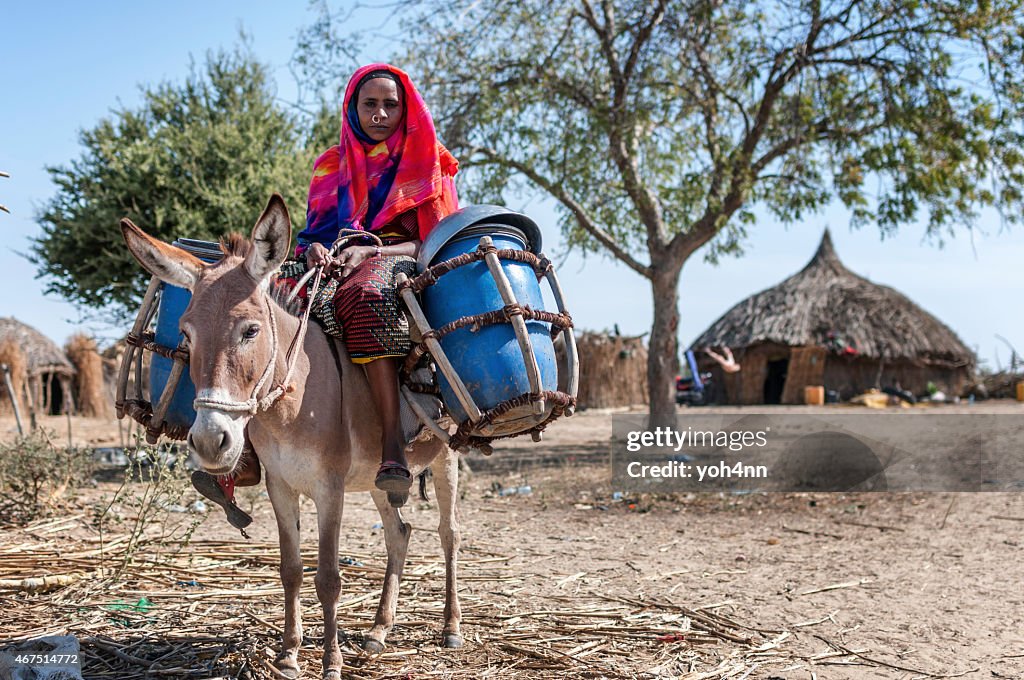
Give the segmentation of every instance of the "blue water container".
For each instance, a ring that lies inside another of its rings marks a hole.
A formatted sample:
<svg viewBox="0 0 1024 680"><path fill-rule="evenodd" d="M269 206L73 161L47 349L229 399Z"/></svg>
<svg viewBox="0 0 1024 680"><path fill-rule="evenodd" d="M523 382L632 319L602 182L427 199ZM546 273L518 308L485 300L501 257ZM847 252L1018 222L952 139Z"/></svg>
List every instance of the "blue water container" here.
<svg viewBox="0 0 1024 680"><path fill-rule="evenodd" d="M191 301L191 292L182 288L162 283L156 321L155 343L171 349L178 347L184 337L179 330L180 319ZM186 368L179 381L164 420L171 426L190 428L197 415L193 406L195 398L195 387ZM153 353L150 369L150 399L155 409L167 385L174 360ZM216 262L222 255L217 243L187 239L179 239L172 244L185 250L207 262Z"/></svg>
<svg viewBox="0 0 1024 680"><path fill-rule="evenodd" d="M502 323L482 327L475 331L469 326L453 331L440 340L443 351L482 412L510 399L531 392L525 361L511 323ZM458 268L442 276L422 293L423 311L431 327L436 329L459 318L502 309L505 305L485 262L479 261ZM539 230L488 221L463 226L452 236L429 237L424 247L430 260L421 264L433 265L475 250L482 236L490 236L496 249L539 250ZM526 322L534 356L538 364L542 390L557 391L558 375L554 349L550 333L550 324L535 320ZM511 285L519 305L544 310L542 293L534 271L528 264L502 259L502 268ZM521 431L536 424L538 417L531 407L508 414L494 434ZM451 415L460 423L469 418L443 374L438 372L442 398ZM431 242L442 238L445 242L433 250ZM443 222L436 230L445 231Z"/></svg>
<svg viewBox="0 0 1024 680"><path fill-rule="evenodd" d="M179 320L191 301L191 294L189 290L163 283L161 288L155 333L155 341L164 347L176 348L182 340L182 335L179 331ZM195 420L196 414L193 405L195 398L194 385L186 369L179 381L164 420L171 426L189 428ZM155 409L167 385L173 364L173 360L153 353L150 369L150 383L151 401Z"/></svg>

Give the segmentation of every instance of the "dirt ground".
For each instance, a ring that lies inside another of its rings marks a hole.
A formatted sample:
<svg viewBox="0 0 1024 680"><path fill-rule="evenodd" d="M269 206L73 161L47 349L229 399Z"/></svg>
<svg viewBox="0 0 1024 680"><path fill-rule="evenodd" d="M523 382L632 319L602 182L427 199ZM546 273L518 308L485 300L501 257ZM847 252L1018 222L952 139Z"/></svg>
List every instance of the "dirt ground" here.
<svg viewBox="0 0 1024 680"><path fill-rule="evenodd" d="M440 630L440 604L403 611L389 642L405 656L382 677L661 677L758 679L967 678L1024 678L1024 495L1009 493L776 493L619 496L611 484L607 459L612 415L591 410L554 424L541 444L515 440L499 446L491 457L470 456L461 498L465 650L437 650L435 639ZM437 569L436 506L417 500L403 512L412 526L410 581L402 590L417 601L442 593L443 573ZM62 610L49 622L27 624L20 607L57 612L61 595L0 594L0 632L4 638L89 629L85 616ZM272 552L276 537L272 511L261 486L240 493L240 504L255 514L248 543L215 514L202 523L192 538L196 545L229 544ZM341 553L375 568L383 564L383 543L369 496L352 496L346 504ZM681 621L672 612L711 612L768 644L760 657L749 645L741 655L725 639L695 641L662 633ZM573 638L568 622L585 615L618 617L607 639L637 639L624 646L600 644L600 632L588 643L558 648L556 640ZM75 418L72 427L75 443L94 447L119 445L117 424ZM1002 402L949 408L948 413L980 412L1024 415L1024 404ZM10 528L2 540L10 555L17 543L50 544L36 531ZM79 499L82 508L109 500L119 484L106 480ZM364 626L372 617L375 594L351 609L348 626ZM496 653L495 639L537 651L511 660ZM656 633L631 635L632 621L661 617ZM304 538L315 546L314 508L305 500ZM318 667L319 651L311 642L301 658L311 672ZM307 626L316 624L315 596L307 577ZM84 537L92 531L88 513L82 512L72 531ZM66 419L53 417L43 424L66 437ZM273 610L281 595L268 586L265 611ZM2 438L11 437L13 418L0 419ZM528 486L531 492L502 495L502 490ZM272 647L276 632L258 624ZM272 578L272 559L258 574ZM0 578L14 578L20 573L5 572L0 561ZM360 575L345 588L366 585ZM495 661L481 667L481 654Z"/></svg>

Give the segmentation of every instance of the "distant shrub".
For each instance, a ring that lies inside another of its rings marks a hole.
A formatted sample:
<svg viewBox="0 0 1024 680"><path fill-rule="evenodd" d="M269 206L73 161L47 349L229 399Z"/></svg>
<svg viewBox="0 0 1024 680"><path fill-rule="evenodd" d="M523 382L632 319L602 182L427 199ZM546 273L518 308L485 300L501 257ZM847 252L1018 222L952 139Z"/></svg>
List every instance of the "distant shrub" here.
<svg viewBox="0 0 1024 680"><path fill-rule="evenodd" d="M45 431L27 437L20 437L12 442L0 444L0 522L8 524L23 524L55 513L66 505L66 491L91 483L95 465L87 448L55 446Z"/></svg>

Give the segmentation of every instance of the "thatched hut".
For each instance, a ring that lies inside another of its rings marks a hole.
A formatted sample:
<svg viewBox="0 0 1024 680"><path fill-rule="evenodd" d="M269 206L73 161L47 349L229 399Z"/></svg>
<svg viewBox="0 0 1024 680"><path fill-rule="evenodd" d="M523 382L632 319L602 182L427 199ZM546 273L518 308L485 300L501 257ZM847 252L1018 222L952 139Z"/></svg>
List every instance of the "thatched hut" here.
<svg viewBox="0 0 1024 680"><path fill-rule="evenodd" d="M647 404L647 360L648 352L642 336L630 337L617 334L584 331L578 334L577 343L579 357L580 379L577 400L580 409L619 407Z"/></svg>
<svg viewBox="0 0 1024 680"><path fill-rule="evenodd" d="M0 317L0 342L10 339L23 349L26 361L26 376L32 404L37 413L57 415L74 409L72 386L75 368L57 345L39 331L11 317Z"/></svg>
<svg viewBox="0 0 1024 680"><path fill-rule="evenodd" d="M896 386L919 395L931 384L950 395L958 395L973 375L976 358L951 329L894 289L874 283L849 271L838 259L827 229L816 253L804 269L774 287L755 294L734 306L699 336L692 346L700 358L701 370L711 370L720 387L719 402L732 404L803 403L805 386L823 386L845 400L869 388ZM699 349L719 346L731 347L742 370L727 375Z"/></svg>

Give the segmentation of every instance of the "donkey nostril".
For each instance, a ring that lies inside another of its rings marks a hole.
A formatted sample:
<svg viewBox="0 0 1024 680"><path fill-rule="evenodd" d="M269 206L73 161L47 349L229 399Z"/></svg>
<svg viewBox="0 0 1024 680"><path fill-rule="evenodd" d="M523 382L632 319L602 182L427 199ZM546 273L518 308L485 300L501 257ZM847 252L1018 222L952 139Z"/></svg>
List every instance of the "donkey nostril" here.
<svg viewBox="0 0 1024 680"><path fill-rule="evenodd" d="M189 432L187 436L187 443L190 449L195 450L196 448L195 442L193 436L191 432Z"/></svg>
<svg viewBox="0 0 1024 680"><path fill-rule="evenodd" d="M219 442L219 451L223 452L230 448L231 440L230 433L226 431L222 431Z"/></svg>

